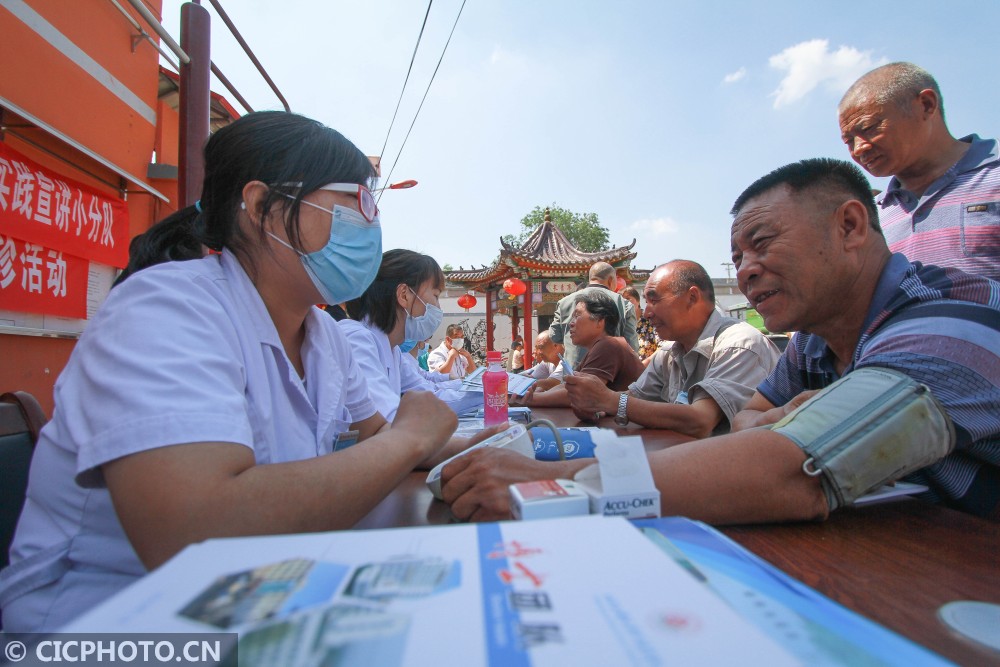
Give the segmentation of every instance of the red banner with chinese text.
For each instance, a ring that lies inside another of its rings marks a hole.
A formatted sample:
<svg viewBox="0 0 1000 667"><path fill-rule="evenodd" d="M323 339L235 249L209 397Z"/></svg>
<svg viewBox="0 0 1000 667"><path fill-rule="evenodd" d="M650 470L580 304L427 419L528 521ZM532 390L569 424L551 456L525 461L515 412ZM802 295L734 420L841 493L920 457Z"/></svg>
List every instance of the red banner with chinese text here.
<svg viewBox="0 0 1000 667"><path fill-rule="evenodd" d="M86 318L89 262L84 259L0 234L0 310L47 314L81 319Z"/></svg>
<svg viewBox="0 0 1000 667"><path fill-rule="evenodd" d="M124 200L103 194L88 186L60 175L27 158L4 143L0 142L0 234L43 246L61 253L120 268L127 265L129 237L128 210Z"/></svg>

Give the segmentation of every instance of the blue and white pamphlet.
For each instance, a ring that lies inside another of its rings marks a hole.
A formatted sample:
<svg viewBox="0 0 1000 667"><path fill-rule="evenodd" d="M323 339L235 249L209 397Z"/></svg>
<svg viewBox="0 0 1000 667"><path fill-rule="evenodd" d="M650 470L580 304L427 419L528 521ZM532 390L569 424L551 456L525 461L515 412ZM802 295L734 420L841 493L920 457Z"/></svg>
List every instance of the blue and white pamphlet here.
<svg viewBox="0 0 1000 667"><path fill-rule="evenodd" d="M806 664L815 667L839 665L897 665L901 667L951 665L952 663L886 628L844 607L786 574L706 524L681 517L635 520L634 525L676 559L692 577L714 591L736 611Z"/></svg>
<svg viewBox="0 0 1000 667"><path fill-rule="evenodd" d="M68 632L238 632L238 665L434 666L561 667L597 665L748 664L775 666L804 664L739 614L628 521L597 515L561 519L242 538L216 539L194 545L64 629Z"/></svg>

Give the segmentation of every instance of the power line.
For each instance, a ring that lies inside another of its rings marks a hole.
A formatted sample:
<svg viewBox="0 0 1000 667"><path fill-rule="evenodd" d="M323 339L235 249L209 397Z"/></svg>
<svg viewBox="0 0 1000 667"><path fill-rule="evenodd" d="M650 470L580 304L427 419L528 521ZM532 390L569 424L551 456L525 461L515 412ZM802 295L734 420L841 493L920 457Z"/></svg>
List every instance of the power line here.
<svg viewBox="0 0 1000 667"><path fill-rule="evenodd" d="M450 33L434 71L423 96L406 135L394 160L392 166L386 179L386 182L391 182L391 176L413 128L429 92L432 83L439 69L465 5L466 0L463 1ZM379 193L378 201L380 201L381 197L385 190Z"/></svg>
<svg viewBox="0 0 1000 667"><path fill-rule="evenodd" d="M396 119L400 106L412 69L422 36L424 32L431 8L433 0L429 0L428 6L425 15L411 59L401 92L389 127L383 148L379 154L380 158L384 154L392 128Z"/></svg>

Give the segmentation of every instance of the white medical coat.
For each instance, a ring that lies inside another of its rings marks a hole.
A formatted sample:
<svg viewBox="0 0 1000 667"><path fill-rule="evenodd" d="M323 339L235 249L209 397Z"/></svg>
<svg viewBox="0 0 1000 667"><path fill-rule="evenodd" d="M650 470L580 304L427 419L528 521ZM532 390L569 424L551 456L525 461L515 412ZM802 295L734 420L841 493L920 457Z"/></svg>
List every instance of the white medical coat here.
<svg viewBox="0 0 1000 667"><path fill-rule="evenodd" d="M483 398L482 392L466 392L460 390L462 382L439 373L422 371L411 355L402 353L398 346L391 346L387 334L369 321L342 320L338 324L352 346L355 361L367 382L369 393L378 411L390 422L394 419L400 400L401 394L415 390L431 391L459 414L471 408L481 407Z"/></svg>
<svg viewBox="0 0 1000 667"><path fill-rule="evenodd" d="M26 501L11 550L11 566L0 573L0 595L5 631L53 631L146 573L123 531L101 474L101 465L129 454L181 443L232 442L251 448L258 464L301 460L330 453L337 434L348 429L350 423L372 416L376 411L346 341L333 319L317 308L308 314L302 354L306 380L302 380L286 355L262 299L235 257L227 252L197 260L161 264L138 272L113 290L80 339L55 387L55 410L51 421L43 428L34 455Z"/></svg>

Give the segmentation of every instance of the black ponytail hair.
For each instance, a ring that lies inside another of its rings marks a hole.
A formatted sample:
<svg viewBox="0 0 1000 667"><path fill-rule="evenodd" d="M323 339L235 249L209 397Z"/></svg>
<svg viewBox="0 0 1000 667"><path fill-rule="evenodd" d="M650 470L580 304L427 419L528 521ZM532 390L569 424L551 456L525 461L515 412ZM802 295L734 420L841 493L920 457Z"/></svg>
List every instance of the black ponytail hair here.
<svg viewBox="0 0 1000 667"><path fill-rule="evenodd" d="M205 173L199 208L190 206L176 212L133 239L130 245L128 266L116 281L116 285L133 273L159 263L201 258L207 248L219 251L227 248L243 261L250 271L249 249L265 240L264 222L275 204L282 209L286 234L294 247L301 247L298 220L301 199L325 184L339 182L371 185L376 173L369 159L340 133L304 116L282 111L252 112L217 130L209 139L204 149ZM256 232L252 237L239 222L240 206L243 201L243 189L250 181L259 181L271 186L261 205Z"/></svg>
<svg viewBox="0 0 1000 667"><path fill-rule="evenodd" d="M427 255L404 249L395 249L384 252L377 276L361 297L345 303L349 317L356 320L368 319L387 335L397 324L399 313L396 298L396 289L401 284L407 284L415 293L427 280L434 279L439 289L444 289L445 281L443 272L436 260Z"/></svg>

